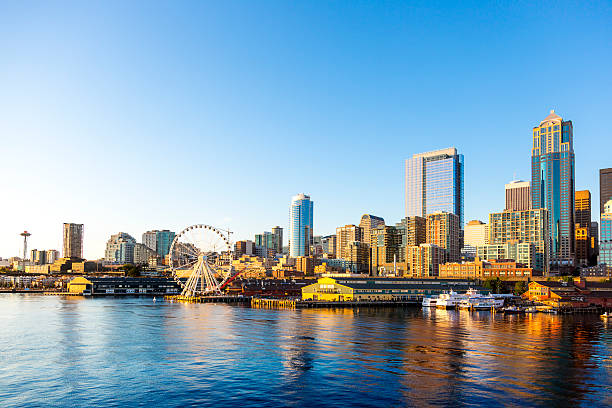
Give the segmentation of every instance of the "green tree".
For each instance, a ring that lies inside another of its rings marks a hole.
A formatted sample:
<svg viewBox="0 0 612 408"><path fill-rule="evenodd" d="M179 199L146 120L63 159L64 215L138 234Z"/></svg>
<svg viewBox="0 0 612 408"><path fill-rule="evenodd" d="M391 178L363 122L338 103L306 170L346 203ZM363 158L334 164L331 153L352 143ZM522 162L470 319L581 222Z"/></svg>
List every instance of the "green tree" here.
<svg viewBox="0 0 612 408"><path fill-rule="evenodd" d="M518 296L522 295L524 293L528 290L528 286L526 281L519 281L515 283L514 290L514 294Z"/></svg>
<svg viewBox="0 0 612 408"><path fill-rule="evenodd" d="M122 269L125 273L126 276L133 277L139 277L141 274L142 267L139 265L127 264L122 267Z"/></svg>

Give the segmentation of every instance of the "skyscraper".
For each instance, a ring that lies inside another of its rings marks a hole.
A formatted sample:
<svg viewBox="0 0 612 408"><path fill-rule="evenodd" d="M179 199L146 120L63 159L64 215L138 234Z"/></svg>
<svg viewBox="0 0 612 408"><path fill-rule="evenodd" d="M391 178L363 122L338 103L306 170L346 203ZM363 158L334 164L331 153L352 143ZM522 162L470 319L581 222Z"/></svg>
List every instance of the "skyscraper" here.
<svg viewBox="0 0 612 408"><path fill-rule="evenodd" d="M488 244L488 225L478 220L472 220L465 225L464 232L464 245L469 246L475 247Z"/></svg>
<svg viewBox="0 0 612 408"><path fill-rule="evenodd" d="M310 200L310 196L303 194L298 194L292 198L290 210L289 235L290 257L295 258L299 256L308 256L313 237L313 207L314 203Z"/></svg>
<svg viewBox="0 0 612 408"><path fill-rule="evenodd" d="M275 248L274 248L277 254L281 254L282 253L283 241L283 230L280 226L276 226L272 228L272 233L274 237L275 244Z"/></svg>
<svg viewBox="0 0 612 408"><path fill-rule="evenodd" d="M551 263L558 265L574 264L574 246L575 230L574 220L575 178L573 142L573 127L571 121L565 121L552 110L550 114L533 129L532 166L532 181L531 185L532 205L534 209L545 208L549 210L549 225L551 245Z"/></svg>
<svg viewBox="0 0 612 408"><path fill-rule="evenodd" d="M604 210L601 215L600 224L600 232L599 263L609 265L607 266L612 266L612 198L604 204Z"/></svg>
<svg viewBox="0 0 612 408"><path fill-rule="evenodd" d="M530 183L526 181L515 180L505 185L506 210L515 211L521 211L531 209L531 198Z"/></svg>
<svg viewBox="0 0 612 408"><path fill-rule="evenodd" d="M148 231L142 234L142 243L150 249L154 251L162 258L169 254L170 248L176 234L173 232L166 229L164 230L156 230Z"/></svg>
<svg viewBox="0 0 612 408"><path fill-rule="evenodd" d="M606 202L612 198L612 168L608 168L599 170L600 180L600 214L604 212L604 206Z"/></svg>
<svg viewBox="0 0 612 408"><path fill-rule="evenodd" d="M368 214L364 214L361 218L359 226L362 230L362 241L367 244L370 245L371 238L371 234L372 230L382 225L383 226L386 224L383 218Z"/></svg>
<svg viewBox="0 0 612 408"><path fill-rule="evenodd" d="M134 262L134 248L136 244L136 240L130 235L120 231L118 234L113 234L106 243L105 260L108 262L125 264Z"/></svg>
<svg viewBox="0 0 612 408"><path fill-rule="evenodd" d="M84 228L83 224L65 223L63 225L63 256L68 258L72 257L83 258L83 232Z"/></svg>
<svg viewBox="0 0 612 408"><path fill-rule="evenodd" d="M427 244L435 245L446 250L447 254L446 261L451 262L456 262L460 260L461 246L461 226L458 215L451 213L440 211L427 216L426 225L426 238Z"/></svg>
<svg viewBox="0 0 612 408"><path fill-rule="evenodd" d="M336 228L336 254L337 258L345 259L349 259L349 244L354 241L358 241L363 242L363 231L361 227L351 224Z"/></svg>
<svg viewBox="0 0 612 408"><path fill-rule="evenodd" d="M589 190L575 191L575 243L576 247L575 251L577 264L585 266L588 265L592 252L591 243L591 195Z"/></svg>
<svg viewBox="0 0 612 408"><path fill-rule="evenodd" d="M460 220L460 225L463 225L464 209L464 156L458 153L455 147L413 155L412 159L407 159L405 163L405 209L407 217L414 216L425 217L429 214L440 211L451 213L458 215Z"/></svg>

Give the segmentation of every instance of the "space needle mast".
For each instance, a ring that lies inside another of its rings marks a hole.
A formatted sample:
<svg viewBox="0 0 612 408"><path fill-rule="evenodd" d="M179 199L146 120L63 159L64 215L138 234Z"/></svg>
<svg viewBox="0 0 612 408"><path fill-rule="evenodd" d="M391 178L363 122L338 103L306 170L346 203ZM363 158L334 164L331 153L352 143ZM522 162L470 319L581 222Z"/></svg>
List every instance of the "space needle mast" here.
<svg viewBox="0 0 612 408"><path fill-rule="evenodd" d="M27 232L29 231L25 231L20 234L20 235L24 237L24 238L23 258L24 262L27 258L27 240L30 235L31 237L31 233Z"/></svg>

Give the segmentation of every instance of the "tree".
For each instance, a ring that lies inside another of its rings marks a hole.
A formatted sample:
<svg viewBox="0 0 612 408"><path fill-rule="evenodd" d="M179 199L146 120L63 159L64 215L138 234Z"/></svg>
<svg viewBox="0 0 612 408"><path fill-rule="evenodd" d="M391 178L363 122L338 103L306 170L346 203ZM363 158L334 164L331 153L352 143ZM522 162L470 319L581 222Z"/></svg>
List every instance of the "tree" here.
<svg viewBox="0 0 612 408"><path fill-rule="evenodd" d="M139 265L127 264L122 267L122 269L125 273L126 276L133 277L139 277L141 273L142 268L143 267Z"/></svg>
<svg viewBox="0 0 612 408"><path fill-rule="evenodd" d="M528 286L526 281L517 281L514 287L514 294L518 296L522 295L524 293L528 290Z"/></svg>
<svg viewBox="0 0 612 408"><path fill-rule="evenodd" d="M497 294L501 293L503 288L503 284L500 278L498 277L496 278L490 278L486 279L483 283L483 287L489 290L493 293Z"/></svg>

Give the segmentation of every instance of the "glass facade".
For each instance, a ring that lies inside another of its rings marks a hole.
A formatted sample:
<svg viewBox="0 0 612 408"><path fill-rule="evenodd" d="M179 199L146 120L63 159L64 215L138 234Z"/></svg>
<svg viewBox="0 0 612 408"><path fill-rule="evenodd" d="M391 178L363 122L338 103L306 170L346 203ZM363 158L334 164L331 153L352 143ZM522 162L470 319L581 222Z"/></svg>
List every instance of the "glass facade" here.
<svg viewBox="0 0 612 408"><path fill-rule="evenodd" d="M308 195L300 194L293 197L290 209L290 228L289 233L290 257L294 258L300 256L308 256L310 247L313 239L313 203Z"/></svg>
<svg viewBox="0 0 612 408"><path fill-rule="evenodd" d="M531 185L532 203L534 209L545 208L549 210L549 221L551 260L558 264L568 264L574 262L574 242L575 238L574 207L575 200L573 136L572 121L564 121L552 111L550 115L541 122L539 127L533 128L532 169L532 181Z"/></svg>
<svg viewBox="0 0 612 408"><path fill-rule="evenodd" d="M599 263L609 265L607 266L612 266L612 213L605 213L601 215L600 226L600 252Z"/></svg>
<svg viewBox="0 0 612 408"><path fill-rule="evenodd" d="M457 153L455 147L437 151L415 155L410 159L406 159L405 172L405 185L406 217L415 216L425 217L429 214L441 211L452 213L459 216L461 225L463 225L464 209L464 156Z"/></svg>

